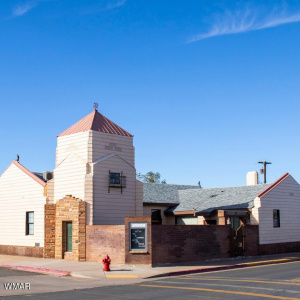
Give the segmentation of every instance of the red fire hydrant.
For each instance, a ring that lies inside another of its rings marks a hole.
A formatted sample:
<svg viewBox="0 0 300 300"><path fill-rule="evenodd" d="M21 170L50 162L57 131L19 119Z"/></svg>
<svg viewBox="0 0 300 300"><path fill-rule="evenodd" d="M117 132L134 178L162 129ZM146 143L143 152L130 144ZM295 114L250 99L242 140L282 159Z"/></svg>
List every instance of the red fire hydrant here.
<svg viewBox="0 0 300 300"><path fill-rule="evenodd" d="M108 255L103 259L103 262L104 266L103 271L110 271L110 268L109 268L111 261Z"/></svg>

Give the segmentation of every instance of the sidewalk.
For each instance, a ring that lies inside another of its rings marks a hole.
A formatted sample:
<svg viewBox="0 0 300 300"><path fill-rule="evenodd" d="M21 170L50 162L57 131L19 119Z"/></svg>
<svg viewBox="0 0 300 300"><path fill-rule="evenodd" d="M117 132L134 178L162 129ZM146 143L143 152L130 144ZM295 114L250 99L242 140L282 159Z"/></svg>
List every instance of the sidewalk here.
<svg viewBox="0 0 300 300"><path fill-rule="evenodd" d="M37 272L61 276L69 276L81 278L95 279L99 280L111 279L111 280L120 278L127 279L141 279L197 273L227 269L250 267L260 265L288 262L296 261L300 260L300 252L294 253L275 255L261 256L242 258L219 259L190 263L180 263L176 265L170 264L162 266L152 267L148 265L131 265L111 264L111 272L104 272L102 263L86 262L76 262L54 259L48 259L18 256L0 255L0 266L28 271Z"/></svg>

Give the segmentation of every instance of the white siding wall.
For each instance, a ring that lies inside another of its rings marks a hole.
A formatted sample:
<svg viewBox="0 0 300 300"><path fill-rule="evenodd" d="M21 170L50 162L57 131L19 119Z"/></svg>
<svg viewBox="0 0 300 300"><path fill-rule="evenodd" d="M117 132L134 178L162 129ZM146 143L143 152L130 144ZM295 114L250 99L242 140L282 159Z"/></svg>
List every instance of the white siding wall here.
<svg viewBox="0 0 300 300"><path fill-rule="evenodd" d="M1 209L0 228L0 244L3 245L28 246L35 246L35 243L39 243L42 248L44 245L44 206L46 203L46 197L43 196L44 192L44 187L38 183L13 164L0 176L0 205ZM34 235L25 235L26 229L26 211L34 211Z"/></svg>
<svg viewBox="0 0 300 300"><path fill-rule="evenodd" d="M54 203L69 194L88 202L88 208L92 209L91 205L91 194L92 188L91 181L87 180L89 189L86 188L87 164L88 162L92 162L92 131L85 132L81 132L66 136L58 137L57 141L56 158L56 167L54 171ZM90 213L88 209L87 214L87 225L90 221Z"/></svg>
<svg viewBox="0 0 300 300"><path fill-rule="evenodd" d="M107 155L112 153L116 153L126 161L133 166L135 166L135 150L133 146L133 138L131 137L117 135L93 131L91 131L93 148L92 157L93 162L94 162L103 157Z"/></svg>
<svg viewBox="0 0 300 300"><path fill-rule="evenodd" d="M161 210L162 224L163 225L175 225L175 216L166 216L164 213L165 210L169 208L168 206L157 206L153 205L149 206L148 205L143 207L143 215L146 216L151 216L152 210L153 209L159 209Z"/></svg>
<svg viewBox="0 0 300 300"><path fill-rule="evenodd" d="M265 244L300 241L300 185L290 176L282 182L265 196L261 198L261 207L258 208L259 214L259 238L260 244ZM274 228L273 226L273 209L280 209L280 228Z"/></svg>
<svg viewBox="0 0 300 300"><path fill-rule="evenodd" d="M116 155L95 164L93 169L94 173L93 182L93 193L94 197L93 220L93 225L117 225L124 224L124 216L136 216L136 200L135 196L136 190L136 170ZM119 173L123 170L123 175L127 177L127 184L122 193L120 188L111 188L108 194L109 171Z"/></svg>
<svg viewBox="0 0 300 300"><path fill-rule="evenodd" d="M143 183L141 181L137 180L136 181L136 216L143 216Z"/></svg>
<svg viewBox="0 0 300 300"><path fill-rule="evenodd" d="M56 167L71 153L75 154L79 157L88 162L91 162L92 156L91 158L92 146L91 141L92 131L87 131L85 132L81 132L70 135L59 137L57 138L56 159Z"/></svg>
<svg viewBox="0 0 300 300"><path fill-rule="evenodd" d="M67 195L73 195L71 196L85 200L85 186L86 166L86 162L81 159L74 154L70 154L62 163L55 168L54 173L54 202L58 201Z"/></svg>

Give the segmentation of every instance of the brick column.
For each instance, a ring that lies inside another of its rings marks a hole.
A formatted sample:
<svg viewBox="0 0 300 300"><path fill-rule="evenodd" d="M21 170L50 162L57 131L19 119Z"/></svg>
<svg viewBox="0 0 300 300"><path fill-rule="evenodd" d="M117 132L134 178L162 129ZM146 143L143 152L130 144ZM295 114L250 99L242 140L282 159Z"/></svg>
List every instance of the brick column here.
<svg viewBox="0 0 300 300"><path fill-rule="evenodd" d="M218 210L218 220L217 225L226 225L226 223L225 212L222 210Z"/></svg>
<svg viewBox="0 0 300 300"><path fill-rule="evenodd" d="M55 204L46 204L45 206L44 221L44 250L43 257L46 258L55 258L55 224L56 208Z"/></svg>

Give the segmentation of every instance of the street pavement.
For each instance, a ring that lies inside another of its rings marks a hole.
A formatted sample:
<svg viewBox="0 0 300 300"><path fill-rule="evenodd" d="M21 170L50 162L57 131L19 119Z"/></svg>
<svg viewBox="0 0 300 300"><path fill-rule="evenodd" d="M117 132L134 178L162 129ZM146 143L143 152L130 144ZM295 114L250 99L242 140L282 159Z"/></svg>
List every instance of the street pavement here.
<svg viewBox="0 0 300 300"><path fill-rule="evenodd" d="M174 276L166 278L160 278L153 280L145 280L136 284L119 285L76 290L60 292L33 294L29 298L33 300L63 299L67 300L84 299L90 300L95 299L156 299L170 299L174 300L181 299L219 299L230 300L234 299L238 300L251 299L277 299L300 300L300 262L295 261L293 262L269 265L256 266L240 269L234 269L210 272L206 273ZM48 284L48 278L54 276L44 275L35 275L31 278L43 277L44 284ZM23 299L25 296L12 296L10 297L4 297L0 299ZM60 276L59 279L65 279Z"/></svg>

